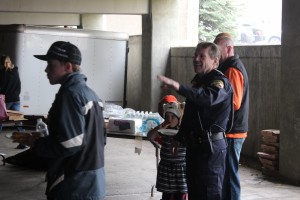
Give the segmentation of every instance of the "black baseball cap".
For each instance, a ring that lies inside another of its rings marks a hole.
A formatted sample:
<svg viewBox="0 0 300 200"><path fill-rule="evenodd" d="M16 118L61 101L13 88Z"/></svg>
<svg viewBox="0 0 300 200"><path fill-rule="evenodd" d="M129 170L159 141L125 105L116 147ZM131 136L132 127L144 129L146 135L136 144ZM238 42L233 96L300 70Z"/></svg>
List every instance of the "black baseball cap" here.
<svg viewBox="0 0 300 200"><path fill-rule="evenodd" d="M77 46L69 42L61 41L56 41L58 42L54 42L50 47L46 55L35 55L33 56L41 60L47 61L50 59L56 59L62 61L70 62L74 64L80 65L81 63L81 53Z"/></svg>

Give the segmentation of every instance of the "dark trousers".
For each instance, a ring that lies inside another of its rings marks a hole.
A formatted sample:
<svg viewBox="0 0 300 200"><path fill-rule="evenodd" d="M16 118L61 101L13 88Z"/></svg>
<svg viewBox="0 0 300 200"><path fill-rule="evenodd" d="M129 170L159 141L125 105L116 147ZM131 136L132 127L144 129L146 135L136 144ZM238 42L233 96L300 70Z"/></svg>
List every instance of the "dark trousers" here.
<svg viewBox="0 0 300 200"><path fill-rule="evenodd" d="M225 138L221 140L215 141L214 140L213 145L214 152L211 154L207 148L208 145L201 145L195 148L187 148L186 160L187 164L187 176L188 196L189 200L221 200L222 196L222 187L225 170L226 144Z"/></svg>

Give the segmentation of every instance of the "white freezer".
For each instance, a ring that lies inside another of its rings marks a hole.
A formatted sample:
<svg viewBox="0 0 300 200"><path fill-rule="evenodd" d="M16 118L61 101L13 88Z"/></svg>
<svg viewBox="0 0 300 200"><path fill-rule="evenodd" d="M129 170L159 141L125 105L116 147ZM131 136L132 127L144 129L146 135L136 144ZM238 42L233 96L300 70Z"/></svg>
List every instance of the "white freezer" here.
<svg viewBox="0 0 300 200"><path fill-rule="evenodd" d="M123 33L109 32L75 29L51 28L43 27L37 27L21 25L0 26L0 53L10 55L13 62L19 69L21 84L21 92L20 96L21 104L21 110L26 115L46 115L52 103L60 85L50 85L45 72L46 62L37 59L32 55L38 55L45 54L53 42L61 40L70 42L78 46L82 54L82 63L81 65L82 73L87 76L87 83L99 96L105 102L113 102L123 106L126 102L126 77L127 60L128 34Z"/></svg>

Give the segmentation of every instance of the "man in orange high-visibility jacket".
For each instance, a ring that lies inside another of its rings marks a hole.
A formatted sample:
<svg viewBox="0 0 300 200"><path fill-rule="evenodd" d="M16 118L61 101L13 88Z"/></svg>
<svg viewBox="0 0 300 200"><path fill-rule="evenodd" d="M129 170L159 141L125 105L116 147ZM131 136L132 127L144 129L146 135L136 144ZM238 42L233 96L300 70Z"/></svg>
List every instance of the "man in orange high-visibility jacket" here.
<svg viewBox="0 0 300 200"><path fill-rule="evenodd" d="M240 200L240 182L238 174L239 162L242 146L247 136L248 128L249 102L249 89L248 78L246 70L243 64L237 55L234 55L234 47L232 38L230 34L226 33L220 33L215 39L214 43L218 45L221 52L221 56L220 63L218 69L226 75L231 83L234 91L234 118L233 125L229 133L226 134L228 145L226 160L226 168L224 180L223 185L223 189L222 200Z"/></svg>

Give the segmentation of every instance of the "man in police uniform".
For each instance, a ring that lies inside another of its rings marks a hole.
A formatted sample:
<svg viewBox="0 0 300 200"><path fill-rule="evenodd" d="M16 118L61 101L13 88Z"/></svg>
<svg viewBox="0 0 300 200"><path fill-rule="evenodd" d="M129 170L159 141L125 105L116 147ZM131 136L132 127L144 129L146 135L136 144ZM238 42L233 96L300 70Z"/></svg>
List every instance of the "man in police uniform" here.
<svg viewBox="0 0 300 200"><path fill-rule="evenodd" d="M222 185L225 168L226 142L224 137L225 133L232 109L233 90L229 81L220 71L216 70L219 64L220 52L218 48L214 43L204 42L197 45L193 61L194 65L194 70L196 74L192 81L192 86L183 85L167 77L159 75L157 77L163 84L162 88L167 89L173 89L186 98L186 105L180 129L175 138L178 142L174 142L173 147L174 153L176 153L176 146L184 144L187 148L186 160L187 164L187 179L189 200L202 200L206 199L213 200L220 200L222 195Z"/></svg>

